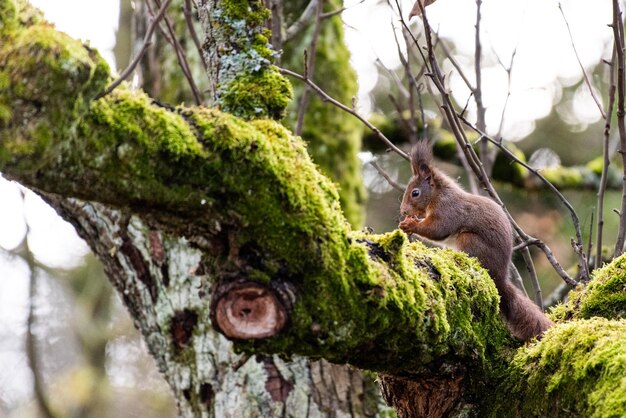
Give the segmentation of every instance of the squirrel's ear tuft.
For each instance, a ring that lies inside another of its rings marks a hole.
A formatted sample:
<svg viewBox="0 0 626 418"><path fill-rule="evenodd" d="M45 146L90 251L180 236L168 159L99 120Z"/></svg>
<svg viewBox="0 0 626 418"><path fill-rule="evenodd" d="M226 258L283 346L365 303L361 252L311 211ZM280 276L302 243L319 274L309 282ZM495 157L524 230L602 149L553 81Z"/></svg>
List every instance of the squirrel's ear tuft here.
<svg viewBox="0 0 626 418"><path fill-rule="evenodd" d="M419 172L418 173L421 178L426 179L430 179L432 173L430 168L427 164L423 163L422 163L419 168Z"/></svg>
<svg viewBox="0 0 626 418"><path fill-rule="evenodd" d="M426 177L430 176L431 171L430 167L432 160L432 149L430 143L426 140L421 140L414 144L411 150L410 157L412 172L414 176L420 175L421 176Z"/></svg>

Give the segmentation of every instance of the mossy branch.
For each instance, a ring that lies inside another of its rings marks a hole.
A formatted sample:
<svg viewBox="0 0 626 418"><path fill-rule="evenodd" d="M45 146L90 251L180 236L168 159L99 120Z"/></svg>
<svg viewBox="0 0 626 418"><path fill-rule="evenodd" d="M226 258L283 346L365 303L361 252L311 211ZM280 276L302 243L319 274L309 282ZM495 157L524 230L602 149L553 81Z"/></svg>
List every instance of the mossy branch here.
<svg viewBox="0 0 626 418"><path fill-rule="evenodd" d="M460 254L428 255L426 248L410 245L399 231L387 236L373 237L351 233L341 212L336 187L318 172L306 153L304 143L273 120L245 121L213 109L190 107L164 108L140 92L119 88L104 98L91 100L110 80L104 62L95 52L46 25L36 25L5 34L0 60L8 84L0 100L14 111L0 133L0 165L5 175L35 189L126 208L141 215L148 223L193 241L204 250L213 274L224 282L242 278L267 285L276 282L291 282L297 293L286 330L268 341L253 343L267 351L306 354L383 370L415 369L443 353L480 359L505 337L497 313L497 297L482 268ZM421 355L407 361L406 354L414 351L420 346ZM385 343L385 351L376 342Z"/></svg>
<svg viewBox="0 0 626 418"><path fill-rule="evenodd" d="M623 321L581 319L559 324L547 332L543 340L517 349L497 314L498 298L492 283L476 261L451 250L435 250L409 243L401 231L378 236L350 231L341 213L336 189L309 160L303 142L273 120L246 121L212 109L192 107L164 108L142 93L120 88L105 98L92 100L111 81L107 66L94 51L32 17L24 3L0 0L0 110L0 168L5 175L37 190L102 202L134 212L150 225L187 239L202 252L205 272L219 282L218 287L235 298L228 283L254 283L252 292L280 301L279 325L260 337L238 341L240 350L305 355L382 372L391 386L403 378L418 383L412 396L420 397L428 382L450 394L449 382L454 382L454 401L440 414L458 415L479 409L486 416L514 415L528 411L538 415L559 415L563 407L580 415L610 416L626 414L623 378L626 360L619 347L626 346ZM217 309L219 300L208 308L185 313L199 322L207 322L210 309ZM159 289L148 289L146 303L159 298ZM187 282L189 292L201 292L192 281ZM607 293L623 294L623 288L609 287Z"/></svg>

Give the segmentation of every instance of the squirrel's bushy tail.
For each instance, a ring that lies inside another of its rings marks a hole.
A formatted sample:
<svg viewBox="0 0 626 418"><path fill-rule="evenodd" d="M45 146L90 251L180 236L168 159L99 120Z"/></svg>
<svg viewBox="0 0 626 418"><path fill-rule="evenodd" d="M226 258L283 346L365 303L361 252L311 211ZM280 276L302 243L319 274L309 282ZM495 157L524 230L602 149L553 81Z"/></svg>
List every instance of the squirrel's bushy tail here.
<svg viewBox="0 0 626 418"><path fill-rule="evenodd" d="M500 308L505 318L510 331L516 337L526 342L534 337L541 338L544 332L553 324L545 315L538 306L534 303L520 290L509 280L501 280L496 283L501 297Z"/></svg>

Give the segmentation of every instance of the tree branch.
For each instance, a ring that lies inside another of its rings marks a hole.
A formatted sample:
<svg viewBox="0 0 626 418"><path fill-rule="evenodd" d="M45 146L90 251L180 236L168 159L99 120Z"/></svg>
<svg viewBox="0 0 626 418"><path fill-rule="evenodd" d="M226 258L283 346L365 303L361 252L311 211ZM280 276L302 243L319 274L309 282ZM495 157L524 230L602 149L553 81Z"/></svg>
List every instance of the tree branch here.
<svg viewBox="0 0 626 418"><path fill-rule="evenodd" d="M622 199L621 208L619 214L620 222L614 252L615 257L623 253L624 249L624 243L626 239L626 127L625 116L626 112L625 107L626 85L624 46L624 33L621 9L618 0L613 0L613 21L612 25L615 49L617 53L614 63L616 67L617 91L617 123L620 141L620 153L622 157L623 167L622 194Z"/></svg>
<svg viewBox="0 0 626 418"><path fill-rule="evenodd" d="M160 21L163 17L172 0L165 0L156 14L153 18L145 34L142 47L135 57L133 59L129 65L116 80L109 85L102 93L97 96L97 98L103 97L108 94L109 94L126 79L130 75L141 60L151 43L151 38Z"/></svg>
<svg viewBox="0 0 626 418"><path fill-rule="evenodd" d="M346 112L351 114L361 121L367 127L392 150L408 161L409 159L407 154L396 146L388 139L383 135L381 131L354 110L327 95L323 90L308 78L304 76L284 68L280 68L280 72L301 80L311 87L324 101L327 101L337 107Z"/></svg>

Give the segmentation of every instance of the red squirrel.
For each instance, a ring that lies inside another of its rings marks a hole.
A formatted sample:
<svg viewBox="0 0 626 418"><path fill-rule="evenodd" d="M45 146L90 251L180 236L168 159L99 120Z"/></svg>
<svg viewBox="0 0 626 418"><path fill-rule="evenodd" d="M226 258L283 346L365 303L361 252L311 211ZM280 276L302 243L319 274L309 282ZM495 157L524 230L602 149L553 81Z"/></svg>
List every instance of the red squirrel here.
<svg viewBox="0 0 626 418"><path fill-rule="evenodd" d="M477 258L493 279L500 296L500 309L511 333L520 340L527 341L535 337L541 338L543 334L552 324L537 305L533 302L509 280L508 275L512 252L512 234L510 222L502 208L489 198L471 194L463 190L455 181L433 166L431 145L426 141L418 141L411 150L410 160L413 175L406 189L400 209L401 214L405 217L398 226L407 233L415 233L430 240L439 241L449 238L454 238L457 249Z"/></svg>

